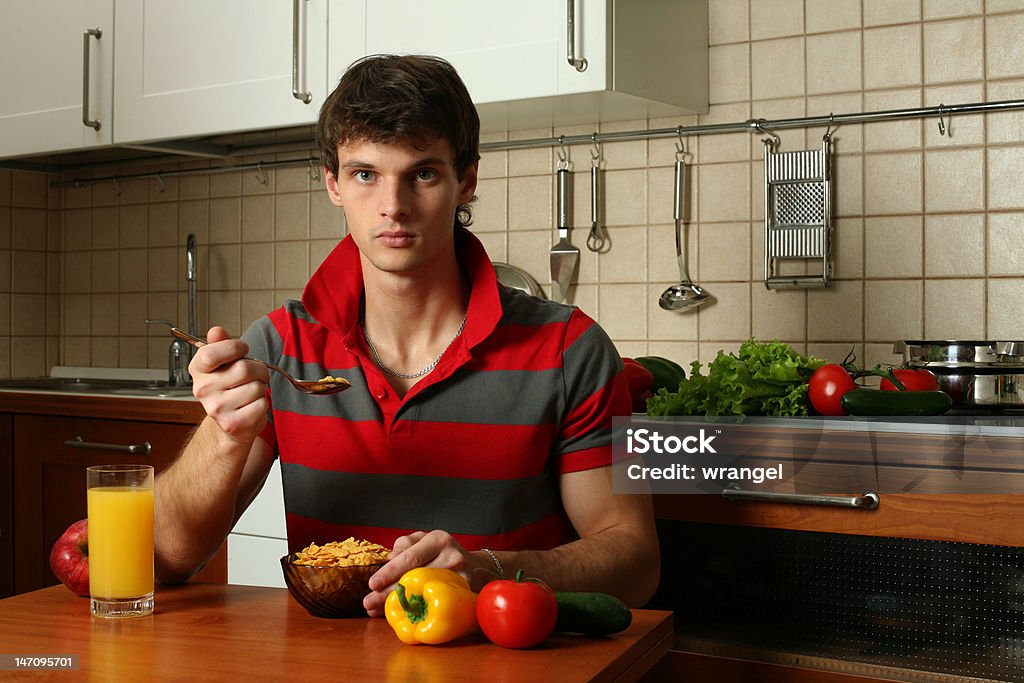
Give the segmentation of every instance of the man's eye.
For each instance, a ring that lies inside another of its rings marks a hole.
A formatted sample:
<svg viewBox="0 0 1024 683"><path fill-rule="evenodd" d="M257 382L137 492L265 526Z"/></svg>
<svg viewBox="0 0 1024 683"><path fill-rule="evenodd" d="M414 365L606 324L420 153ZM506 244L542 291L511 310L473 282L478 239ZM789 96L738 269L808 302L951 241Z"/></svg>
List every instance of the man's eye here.
<svg viewBox="0 0 1024 683"><path fill-rule="evenodd" d="M430 180L434 179L437 175L435 171L431 169L422 169L416 172L417 179L423 181Z"/></svg>
<svg viewBox="0 0 1024 683"><path fill-rule="evenodd" d="M357 180L364 182L368 182L372 180L374 175L371 171L362 170L355 173Z"/></svg>

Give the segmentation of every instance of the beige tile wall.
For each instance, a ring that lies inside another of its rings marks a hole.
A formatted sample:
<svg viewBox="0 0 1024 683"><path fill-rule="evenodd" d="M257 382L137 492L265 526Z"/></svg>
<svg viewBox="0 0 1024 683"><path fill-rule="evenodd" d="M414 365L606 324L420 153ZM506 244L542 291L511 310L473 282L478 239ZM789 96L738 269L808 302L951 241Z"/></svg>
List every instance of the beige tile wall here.
<svg viewBox="0 0 1024 683"><path fill-rule="evenodd" d="M59 359L60 309L60 236L61 214L59 210L60 193L49 187L49 180L45 175L0 171L0 376L45 374Z"/></svg>
<svg viewBox="0 0 1024 683"><path fill-rule="evenodd" d="M658 353L686 362L711 359L719 348L733 349L750 336L785 340L806 351L840 359L852 348L865 363L892 361L891 342L904 338L1024 338L1020 315L1024 299L1024 112L947 117L948 136L939 135L935 118L843 126L834 132L835 284L828 290L768 291L763 286L763 169L760 137L743 133L689 138L687 227L690 274L714 295L716 302L689 313L665 313L656 304L661 291L677 280L672 219L672 171L677 141L670 138L601 144L602 218L611 242L605 254L590 253L584 246L590 223L589 144L567 149L574 173L573 240L582 250L579 280L569 299L599 320L625 355ZM195 231L200 245L200 327L216 322L237 333L252 319L299 292L311 272L344 232L343 219L304 167L268 171L266 185L253 172L169 177L163 189L146 180L48 191L37 175L0 172L0 374L32 374L49 364L164 367L168 340L162 330L145 330L145 316L185 321L184 239ZM507 132L486 141L808 116L1023 98L1024 85L1024 0L710 0L710 111L707 115ZM495 258L526 268L547 288L548 250L556 238L552 225L556 148L485 152L473 226ZM783 151L817 148L824 129L778 131Z"/></svg>

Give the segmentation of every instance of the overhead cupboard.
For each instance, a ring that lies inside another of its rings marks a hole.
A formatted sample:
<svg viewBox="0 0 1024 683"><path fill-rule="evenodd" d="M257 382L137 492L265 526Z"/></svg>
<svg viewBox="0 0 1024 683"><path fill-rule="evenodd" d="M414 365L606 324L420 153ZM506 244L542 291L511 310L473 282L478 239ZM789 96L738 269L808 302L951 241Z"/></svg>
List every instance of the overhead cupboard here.
<svg viewBox="0 0 1024 683"><path fill-rule="evenodd" d="M31 0L11 0L4 7L14 20L2 22L0 88L20 94L0 104L0 156L6 157L116 145L128 147L228 134L312 125L320 106L348 65L366 54L437 54L451 61L463 77L479 109L485 131L677 115L707 111L707 0L521 0L515 3L482 3L472 0L221 0L213 4L202 0L64 0L59 11Z"/></svg>
<svg viewBox="0 0 1024 683"><path fill-rule="evenodd" d="M34 0L7 0L3 5L0 29L0 103L0 156L8 157L104 146L113 143L112 129L114 54L114 0L63 0L59 2L38 2Z"/></svg>

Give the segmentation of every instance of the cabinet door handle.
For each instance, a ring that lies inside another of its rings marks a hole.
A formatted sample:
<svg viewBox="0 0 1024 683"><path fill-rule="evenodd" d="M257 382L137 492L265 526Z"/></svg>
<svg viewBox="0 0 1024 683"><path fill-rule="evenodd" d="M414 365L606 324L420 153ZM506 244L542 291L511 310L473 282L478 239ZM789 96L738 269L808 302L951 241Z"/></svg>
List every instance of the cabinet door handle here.
<svg viewBox="0 0 1024 683"><path fill-rule="evenodd" d="M757 501L792 504L814 505L836 507L847 507L864 510L873 510L879 508L880 498L876 492L868 490L859 496L839 496L804 494L797 494L751 491L745 491L735 484L730 484L723 490L722 495L726 499L734 501Z"/></svg>
<svg viewBox="0 0 1024 683"><path fill-rule="evenodd" d="M101 128L101 122L98 120L89 120L90 100L90 57L91 53L90 48L90 37L94 37L98 40L102 37L102 30L99 28L85 30L83 34L83 92L82 115L82 123L86 126L98 130Z"/></svg>
<svg viewBox="0 0 1024 683"><path fill-rule="evenodd" d="M293 0L293 28L292 39L293 43L292 66L292 96L306 104L310 103L313 95L307 91L300 91L300 4L307 0Z"/></svg>
<svg viewBox="0 0 1024 683"><path fill-rule="evenodd" d="M585 71L588 65L586 58L577 58L575 54L575 0L567 0L567 62L579 72Z"/></svg>
<svg viewBox="0 0 1024 683"><path fill-rule="evenodd" d="M71 448L106 450L129 453L135 455L149 455L151 452L151 444L147 441L142 444L112 444L84 441L81 436L77 436L73 439L65 440L64 445Z"/></svg>

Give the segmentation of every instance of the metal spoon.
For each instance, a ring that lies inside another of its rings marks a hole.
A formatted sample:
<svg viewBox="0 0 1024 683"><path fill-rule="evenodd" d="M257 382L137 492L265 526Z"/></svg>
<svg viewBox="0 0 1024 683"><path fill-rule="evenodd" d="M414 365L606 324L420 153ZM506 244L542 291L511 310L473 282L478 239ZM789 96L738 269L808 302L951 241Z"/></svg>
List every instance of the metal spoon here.
<svg viewBox="0 0 1024 683"><path fill-rule="evenodd" d="M262 364L268 368L279 373L286 379L298 390L302 392L317 395L328 395L338 393L351 387L350 383L343 378L332 378L332 380L322 380L312 381L298 380L286 371L266 361L245 356L244 360L250 360ZM168 321L160 320L148 320L145 322L162 322L168 325L173 336L197 348L204 346L209 342L194 336L176 327Z"/></svg>
<svg viewBox="0 0 1024 683"><path fill-rule="evenodd" d="M675 164L674 215L675 223L675 234L677 257L681 283L668 287L659 299L659 305L663 310L677 311L693 309L709 301L710 295L698 285L692 282L687 272L685 252L683 245L682 232L684 183L685 163L678 155Z"/></svg>

